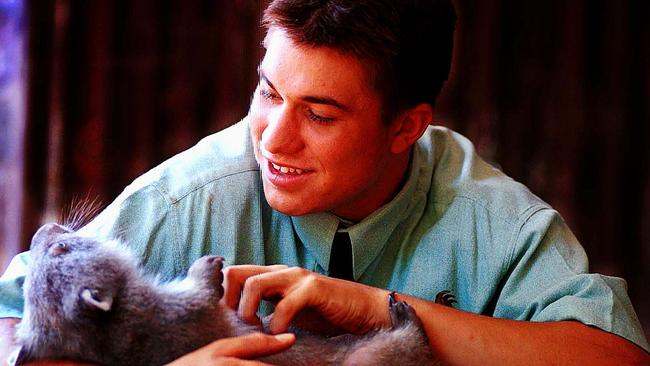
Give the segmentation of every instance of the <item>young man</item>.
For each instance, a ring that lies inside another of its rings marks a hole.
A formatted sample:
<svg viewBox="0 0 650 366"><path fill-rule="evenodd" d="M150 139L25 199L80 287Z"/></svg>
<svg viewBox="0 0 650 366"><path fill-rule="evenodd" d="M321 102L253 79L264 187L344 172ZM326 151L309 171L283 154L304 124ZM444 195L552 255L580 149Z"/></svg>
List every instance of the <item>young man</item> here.
<svg viewBox="0 0 650 366"><path fill-rule="evenodd" d="M424 323L433 351L450 364L646 364L648 345L620 279L587 273L587 256L557 213L521 186L478 158L468 140L444 128L432 127L434 101L449 71L454 17L449 1L275 1L266 9L266 54L259 68L260 80L247 117L240 123L206 139L134 181L105 211L83 230L91 234L120 235L142 256L147 269L171 277L183 274L194 260L208 252L224 256L231 265L226 274L224 302L253 323L261 299L278 299L271 324L273 333L285 332L290 322L323 319L341 331L360 333L388 325L387 298L390 290L413 306ZM248 358L290 346L292 338L255 336L257 341L236 338L219 341L178 360L177 364L215 364L221 356ZM0 316L20 317L20 301L8 295L17 291L21 276L6 276L0 287ZM452 290L458 302L453 309L433 303L438 292ZM332 244L339 235L348 235L352 245L341 251ZM19 273L20 256L10 272Z"/></svg>

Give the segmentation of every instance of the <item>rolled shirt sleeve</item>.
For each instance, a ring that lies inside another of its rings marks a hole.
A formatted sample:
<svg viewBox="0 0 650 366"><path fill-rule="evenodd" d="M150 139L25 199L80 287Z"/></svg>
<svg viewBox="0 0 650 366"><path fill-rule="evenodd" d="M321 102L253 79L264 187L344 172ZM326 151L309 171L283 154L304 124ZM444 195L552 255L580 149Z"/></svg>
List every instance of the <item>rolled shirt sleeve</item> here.
<svg viewBox="0 0 650 366"><path fill-rule="evenodd" d="M510 261L509 271L506 275L495 308L494 317L535 321L551 321L574 320L621 336L633 342L646 350L650 350L639 321L627 294L627 283L620 278L588 273L588 259L583 249L556 210L541 208L525 218L516 237L516 241Z"/></svg>

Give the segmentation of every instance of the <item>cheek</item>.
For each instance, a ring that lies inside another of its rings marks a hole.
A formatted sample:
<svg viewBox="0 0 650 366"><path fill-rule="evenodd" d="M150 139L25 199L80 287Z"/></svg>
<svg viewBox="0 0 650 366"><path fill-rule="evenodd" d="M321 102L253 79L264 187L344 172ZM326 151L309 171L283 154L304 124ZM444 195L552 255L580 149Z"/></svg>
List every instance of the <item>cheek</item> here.
<svg viewBox="0 0 650 366"><path fill-rule="evenodd" d="M353 169L355 178L360 181L363 186L371 187L383 178L391 168L390 163L390 153L387 149L385 140L379 140L381 141L367 142L363 148L355 152L355 159L353 163L354 167Z"/></svg>
<svg viewBox="0 0 650 366"><path fill-rule="evenodd" d="M385 149L378 143L365 134L361 134L356 139L349 135L344 138L326 143L319 143L317 149L320 159L328 174L336 177L333 179L359 180L359 177L364 177L376 170L376 165L380 165L383 160L383 152Z"/></svg>
<svg viewBox="0 0 650 366"><path fill-rule="evenodd" d="M341 147L341 154L340 158L347 160L364 161L374 160L388 150L386 137L381 132L368 128L368 129L356 131L344 135L339 139L337 140L336 145ZM327 147L331 150L331 145Z"/></svg>
<svg viewBox="0 0 650 366"><path fill-rule="evenodd" d="M256 148L260 140L263 132L267 124L263 114L258 110L251 108L249 113L248 118L250 133L254 144Z"/></svg>

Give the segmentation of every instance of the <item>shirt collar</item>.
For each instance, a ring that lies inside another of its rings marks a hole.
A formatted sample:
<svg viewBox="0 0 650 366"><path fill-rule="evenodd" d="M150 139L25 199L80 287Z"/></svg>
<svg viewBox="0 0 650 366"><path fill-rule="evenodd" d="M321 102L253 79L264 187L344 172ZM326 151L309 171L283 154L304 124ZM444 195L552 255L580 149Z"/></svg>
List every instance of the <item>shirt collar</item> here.
<svg viewBox="0 0 650 366"><path fill-rule="evenodd" d="M368 267L377 257L399 223L403 221L411 205L418 182L420 157L417 148L414 148L409 168L408 179L397 195L388 203L375 211L360 222L352 225L341 225L346 227L340 230L349 233L352 245L353 257L353 279L358 280ZM324 269L328 270L331 249L334 236L341 222L345 221L330 213L318 213L301 216L293 216L292 221L296 232L301 241L317 262Z"/></svg>

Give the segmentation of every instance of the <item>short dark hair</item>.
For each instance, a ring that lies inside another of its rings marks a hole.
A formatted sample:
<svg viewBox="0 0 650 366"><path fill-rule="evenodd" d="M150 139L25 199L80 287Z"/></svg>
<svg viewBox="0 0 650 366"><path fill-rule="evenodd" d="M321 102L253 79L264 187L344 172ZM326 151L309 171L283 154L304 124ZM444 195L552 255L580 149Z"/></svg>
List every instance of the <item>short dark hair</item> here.
<svg viewBox="0 0 650 366"><path fill-rule="evenodd" d="M451 63L454 30L456 18L453 6L448 0L273 0L265 10L262 23L267 29L276 28L282 29L296 43L313 47L329 47L354 56L369 66L372 86L382 98L382 112L384 119L391 120L400 112L421 103L435 104L435 100L448 76Z"/></svg>

